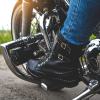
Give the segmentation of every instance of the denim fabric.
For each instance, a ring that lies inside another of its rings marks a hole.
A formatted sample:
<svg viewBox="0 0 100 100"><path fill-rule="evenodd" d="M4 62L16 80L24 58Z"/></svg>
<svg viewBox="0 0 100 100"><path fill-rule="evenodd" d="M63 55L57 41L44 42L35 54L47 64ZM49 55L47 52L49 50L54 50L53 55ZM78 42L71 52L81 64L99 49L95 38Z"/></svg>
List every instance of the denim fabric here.
<svg viewBox="0 0 100 100"><path fill-rule="evenodd" d="M61 30L61 34L63 35L65 39L71 43L76 45L80 45L87 44L89 42L89 38L93 30L93 29L97 24L100 20L100 0L71 0L69 9L67 14L67 18L65 20L64 25Z"/></svg>

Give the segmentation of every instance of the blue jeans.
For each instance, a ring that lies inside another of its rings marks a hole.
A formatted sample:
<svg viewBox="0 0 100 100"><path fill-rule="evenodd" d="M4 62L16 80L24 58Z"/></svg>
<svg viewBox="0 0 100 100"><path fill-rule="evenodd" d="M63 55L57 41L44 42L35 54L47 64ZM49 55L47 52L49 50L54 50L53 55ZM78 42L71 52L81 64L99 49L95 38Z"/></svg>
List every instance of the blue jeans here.
<svg viewBox="0 0 100 100"><path fill-rule="evenodd" d="M63 26L61 30L61 33L64 38L69 42L75 45L83 45L88 43L89 42L89 38L92 33L92 32L94 28L100 20L100 0L71 0L69 9L67 14L67 18L66 18Z"/></svg>

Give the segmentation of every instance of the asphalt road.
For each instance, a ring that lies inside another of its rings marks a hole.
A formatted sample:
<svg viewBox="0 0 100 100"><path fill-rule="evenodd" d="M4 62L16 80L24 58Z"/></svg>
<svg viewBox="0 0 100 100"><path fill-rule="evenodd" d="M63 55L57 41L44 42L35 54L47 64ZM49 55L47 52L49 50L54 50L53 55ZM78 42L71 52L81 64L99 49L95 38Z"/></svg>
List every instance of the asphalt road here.
<svg viewBox="0 0 100 100"><path fill-rule="evenodd" d="M73 100L71 99L78 95L81 91L85 89L85 85L81 82L80 83L77 87L71 88L64 88L63 90L56 92L47 91L47 92L43 90L35 84L30 83L22 80L18 78L10 71L5 63L5 62L2 56L0 56L0 100ZM100 100L100 95L96 95L89 100Z"/></svg>

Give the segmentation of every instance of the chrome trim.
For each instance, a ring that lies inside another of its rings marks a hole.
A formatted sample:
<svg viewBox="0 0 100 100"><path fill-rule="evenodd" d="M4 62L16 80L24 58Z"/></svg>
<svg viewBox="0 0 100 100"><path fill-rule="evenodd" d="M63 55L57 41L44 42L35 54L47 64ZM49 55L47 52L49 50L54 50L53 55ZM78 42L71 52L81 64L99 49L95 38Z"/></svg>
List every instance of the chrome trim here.
<svg viewBox="0 0 100 100"><path fill-rule="evenodd" d="M90 93L96 89L98 87L99 83L97 80L91 80L89 84L89 85L85 91L84 91L79 95L73 99L71 100L81 100L85 97L89 96L89 92Z"/></svg>
<svg viewBox="0 0 100 100"><path fill-rule="evenodd" d="M44 18L44 14L42 15L38 14L40 13L34 9L33 8L33 13L37 14L36 15L37 21L39 22L40 28L45 40L48 50L50 50L51 46L50 47L50 42L47 35L44 30L43 23ZM46 27L47 26L49 25L50 17L47 21Z"/></svg>
<svg viewBox="0 0 100 100"><path fill-rule="evenodd" d="M45 83L41 83L42 90L43 88L46 92L48 89L48 88L46 84Z"/></svg>
<svg viewBox="0 0 100 100"><path fill-rule="evenodd" d="M64 0L64 1L69 7L70 3L70 0Z"/></svg>

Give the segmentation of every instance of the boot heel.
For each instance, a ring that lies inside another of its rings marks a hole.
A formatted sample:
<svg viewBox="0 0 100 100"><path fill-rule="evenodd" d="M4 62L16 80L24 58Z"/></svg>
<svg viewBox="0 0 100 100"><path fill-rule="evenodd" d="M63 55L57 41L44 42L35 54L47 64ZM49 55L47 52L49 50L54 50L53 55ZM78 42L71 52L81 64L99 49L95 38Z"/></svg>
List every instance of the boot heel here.
<svg viewBox="0 0 100 100"><path fill-rule="evenodd" d="M57 91L63 89L65 85L60 83L60 82L54 80L47 78L49 79L42 79L41 84L42 89L46 91L50 90L51 91ZM58 85L58 83L59 83L59 84Z"/></svg>

